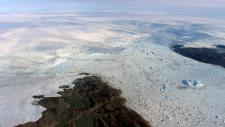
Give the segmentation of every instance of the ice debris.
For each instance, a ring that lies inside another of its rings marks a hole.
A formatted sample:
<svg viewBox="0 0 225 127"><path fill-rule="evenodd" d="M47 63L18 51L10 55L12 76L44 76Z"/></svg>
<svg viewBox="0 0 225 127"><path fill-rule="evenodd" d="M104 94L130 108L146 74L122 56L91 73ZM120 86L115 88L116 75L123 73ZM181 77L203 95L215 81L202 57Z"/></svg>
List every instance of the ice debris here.
<svg viewBox="0 0 225 127"><path fill-rule="evenodd" d="M164 84L163 83L160 89L162 91L168 91L169 90L169 86Z"/></svg>
<svg viewBox="0 0 225 127"><path fill-rule="evenodd" d="M203 82L202 84L201 81L195 80L182 80L183 85L182 83L183 87L187 88L185 87L190 87L199 88L204 86Z"/></svg>
<svg viewBox="0 0 225 127"><path fill-rule="evenodd" d="M38 105L38 101L36 100L31 103L33 105Z"/></svg>
<svg viewBox="0 0 225 127"><path fill-rule="evenodd" d="M220 119L220 116L216 115L215 118Z"/></svg>

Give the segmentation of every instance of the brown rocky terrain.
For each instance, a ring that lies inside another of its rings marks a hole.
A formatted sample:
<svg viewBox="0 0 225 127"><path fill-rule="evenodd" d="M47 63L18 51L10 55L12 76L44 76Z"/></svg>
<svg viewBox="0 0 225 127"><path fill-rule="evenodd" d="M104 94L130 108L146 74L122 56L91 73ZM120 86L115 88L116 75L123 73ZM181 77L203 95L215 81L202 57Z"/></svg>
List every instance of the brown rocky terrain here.
<svg viewBox="0 0 225 127"><path fill-rule="evenodd" d="M131 109L125 106L125 99L120 96L121 92L120 90L110 87L107 82L102 81L101 77L93 76L88 76L76 80L72 83L76 85L71 89L67 87L63 86L64 91L58 93L62 96L58 97L48 97L44 98L37 103L48 109L42 113L42 117L38 121L26 123L22 125L16 127L151 127L147 121L143 119L140 115Z"/></svg>

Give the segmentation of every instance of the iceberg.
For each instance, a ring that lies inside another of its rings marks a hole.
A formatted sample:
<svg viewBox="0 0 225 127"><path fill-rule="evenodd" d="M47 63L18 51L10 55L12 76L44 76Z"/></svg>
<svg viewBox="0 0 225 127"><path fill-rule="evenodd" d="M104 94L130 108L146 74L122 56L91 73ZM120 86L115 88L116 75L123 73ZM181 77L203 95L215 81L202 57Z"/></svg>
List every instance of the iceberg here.
<svg viewBox="0 0 225 127"><path fill-rule="evenodd" d="M182 80L183 85L182 83L182 85L185 87L194 87L197 88L205 86L204 85L201 81L195 80Z"/></svg>

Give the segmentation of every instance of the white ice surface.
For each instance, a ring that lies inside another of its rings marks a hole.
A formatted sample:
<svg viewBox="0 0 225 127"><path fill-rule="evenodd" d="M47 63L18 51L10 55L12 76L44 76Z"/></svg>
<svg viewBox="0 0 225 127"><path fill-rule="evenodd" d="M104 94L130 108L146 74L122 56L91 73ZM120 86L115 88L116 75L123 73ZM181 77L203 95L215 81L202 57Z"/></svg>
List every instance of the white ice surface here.
<svg viewBox="0 0 225 127"><path fill-rule="evenodd" d="M34 121L41 117L41 113L44 109L43 107L31 104L33 100L32 95L43 94L49 96L55 96L59 86L69 84L72 80L76 79L79 72L87 72L101 76L106 80L110 82L113 87L119 88L123 91L123 95L127 100L127 105L140 113L155 127L218 127L225 126L224 120L225 118L225 69L221 67L198 62L179 55L170 50L167 46L174 41L184 42L193 37L192 33L196 34L203 33L210 34L211 38L202 34L192 39L189 45L216 44L225 44L225 40L224 36L225 32L224 24L220 21L192 18L183 18L148 15L143 16L99 17L82 16L77 14L72 15L60 14L49 15L22 15L14 16L0 15L0 99L0 127L9 127L30 121ZM200 80L204 83L204 87L197 89L180 89L179 87L184 79ZM165 93L160 90L163 83L170 88ZM171 30L177 30L178 34L186 31L186 35L173 35ZM104 46L111 51L102 54L101 50L105 51ZM126 49L122 51L117 51L118 46ZM191 27L197 24L199 28L197 30ZM88 47L91 52L86 52ZM99 46L99 50L95 49Z"/></svg>

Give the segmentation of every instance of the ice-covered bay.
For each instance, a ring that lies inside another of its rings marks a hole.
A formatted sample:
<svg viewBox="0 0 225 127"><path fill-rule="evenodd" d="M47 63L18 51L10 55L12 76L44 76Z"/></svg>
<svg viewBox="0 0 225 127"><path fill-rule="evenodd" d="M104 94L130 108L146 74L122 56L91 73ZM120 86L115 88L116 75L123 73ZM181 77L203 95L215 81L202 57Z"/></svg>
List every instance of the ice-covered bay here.
<svg viewBox="0 0 225 127"><path fill-rule="evenodd" d="M225 77L225 69L221 67L202 63L193 60L179 55L172 51L169 47L174 44L199 45L225 44L225 28L223 22L208 19L171 17L151 15L138 15L116 17L112 16L87 16L74 13L68 13L61 14L55 13L12 15L0 14L0 69L0 127L9 127L26 122L38 120L44 108L36 105L32 105L33 95L43 94L47 96L55 96L59 86L67 84L78 77L77 74L81 72L87 72L101 76L115 87L119 88L123 91L123 95L127 100L127 104L140 113L155 126L165 126L172 127L176 126L189 127L189 126L210 127L225 126L225 102L223 101L225 96L225 87L224 83ZM185 79L195 80L199 80L204 83L204 87L197 89L180 89L179 87ZM165 93L160 90L163 83L170 88Z"/></svg>

